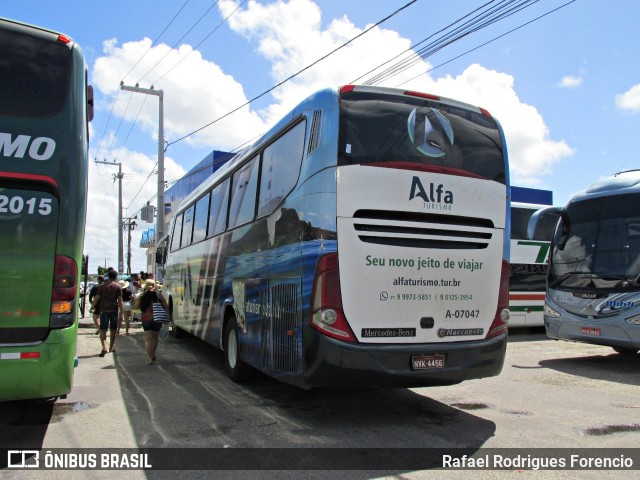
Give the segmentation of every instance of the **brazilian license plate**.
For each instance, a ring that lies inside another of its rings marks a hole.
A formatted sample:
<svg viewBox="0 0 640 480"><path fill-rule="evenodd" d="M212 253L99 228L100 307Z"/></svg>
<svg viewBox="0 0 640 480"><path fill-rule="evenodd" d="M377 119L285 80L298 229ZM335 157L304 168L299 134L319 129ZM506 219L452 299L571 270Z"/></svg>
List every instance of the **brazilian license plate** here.
<svg viewBox="0 0 640 480"><path fill-rule="evenodd" d="M445 367L445 356L441 354L436 354L432 355L415 355L411 357L412 365L413 370L434 369L443 368Z"/></svg>
<svg viewBox="0 0 640 480"><path fill-rule="evenodd" d="M589 327L581 327L581 332L583 335L596 336L601 336L601 331L599 328Z"/></svg>

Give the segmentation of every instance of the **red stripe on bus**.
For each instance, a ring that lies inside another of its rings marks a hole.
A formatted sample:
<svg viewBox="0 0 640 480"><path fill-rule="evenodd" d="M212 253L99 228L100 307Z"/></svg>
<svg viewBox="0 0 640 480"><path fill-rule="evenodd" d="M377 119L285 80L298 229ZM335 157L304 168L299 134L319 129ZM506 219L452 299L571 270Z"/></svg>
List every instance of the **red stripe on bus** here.
<svg viewBox="0 0 640 480"><path fill-rule="evenodd" d="M28 174L13 172L0 172L0 178L26 180L48 183L57 189L58 189L58 185L56 181L52 178L47 176L35 174Z"/></svg>
<svg viewBox="0 0 640 480"><path fill-rule="evenodd" d="M510 300L545 300L545 294L510 294L509 296Z"/></svg>

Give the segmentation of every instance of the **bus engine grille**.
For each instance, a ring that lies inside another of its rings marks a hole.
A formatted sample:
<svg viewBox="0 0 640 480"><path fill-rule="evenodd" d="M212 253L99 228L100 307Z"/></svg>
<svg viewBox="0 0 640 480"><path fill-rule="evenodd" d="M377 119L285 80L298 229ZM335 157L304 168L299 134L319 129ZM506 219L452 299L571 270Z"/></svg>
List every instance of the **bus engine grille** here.
<svg viewBox="0 0 640 480"><path fill-rule="evenodd" d="M272 325L272 367L274 371L294 373L298 372L298 332L301 326L299 320L298 283L284 283L271 287L271 299L274 307Z"/></svg>
<svg viewBox="0 0 640 480"><path fill-rule="evenodd" d="M357 210L354 215L354 229L362 242L394 246L436 249L486 249L492 236L493 222L489 219L476 218L452 215L444 215L427 213L374 210Z"/></svg>

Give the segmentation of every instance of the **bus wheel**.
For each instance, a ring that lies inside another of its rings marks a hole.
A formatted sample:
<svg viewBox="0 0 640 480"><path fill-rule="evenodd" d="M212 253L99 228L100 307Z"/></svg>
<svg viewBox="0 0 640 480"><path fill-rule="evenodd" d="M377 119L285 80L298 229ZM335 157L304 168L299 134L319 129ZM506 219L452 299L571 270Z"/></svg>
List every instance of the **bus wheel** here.
<svg viewBox="0 0 640 480"><path fill-rule="evenodd" d="M235 316L231 316L227 322L224 333L224 342L225 366L230 379L235 382L240 383L249 379L251 372L250 367L241 360L239 354L239 348L237 330L237 322Z"/></svg>
<svg viewBox="0 0 640 480"><path fill-rule="evenodd" d="M637 349L618 347L611 347L615 350L614 351L622 355L628 356L632 356L636 354L638 351Z"/></svg>

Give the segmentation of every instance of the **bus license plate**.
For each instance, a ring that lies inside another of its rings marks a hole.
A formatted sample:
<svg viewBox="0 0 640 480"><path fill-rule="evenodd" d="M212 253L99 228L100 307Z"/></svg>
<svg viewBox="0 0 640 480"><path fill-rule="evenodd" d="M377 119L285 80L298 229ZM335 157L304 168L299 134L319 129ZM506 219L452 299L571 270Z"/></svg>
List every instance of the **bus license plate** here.
<svg viewBox="0 0 640 480"><path fill-rule="evenodd" d="M596 336L601 336L601 331L599 328L587 327L581 327L581 332L583 335Z"/></svg>
<svg viewBox="0 0 640 480"><path fill-rule="evenodd" d="M411 357L413 370L430 369L444 368L445 364L445 359L444 355L435 354L437 355L416 355Z"/></svg>

